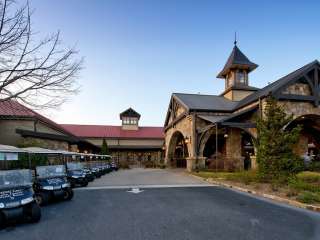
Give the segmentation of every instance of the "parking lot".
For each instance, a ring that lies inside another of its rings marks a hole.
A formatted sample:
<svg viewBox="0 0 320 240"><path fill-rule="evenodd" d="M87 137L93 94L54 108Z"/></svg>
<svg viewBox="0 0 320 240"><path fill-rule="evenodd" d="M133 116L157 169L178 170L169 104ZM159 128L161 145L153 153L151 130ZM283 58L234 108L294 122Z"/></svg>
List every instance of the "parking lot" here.
<svg viewBox="0 0 320 240"><path fill-rule="evenodd" d="M217 239L221 240L226 239L285 239L296 240L319 239L320 216L316 213L276 204L227 189L215 186L207 186L195 179L180 171L172 171L133 169L107 174L95 182L89 184L88 188L80 188L75 191L75 195L73 201L56 203L42 208L42 220L36 224L22 224L10 227L0 231L0 240L27 239L33 240L74 239L149 239L170 239L174 240L183 239ZM127 192L131 189L125 186L136 186L145 185L141 192L137 193Z"/></svg>

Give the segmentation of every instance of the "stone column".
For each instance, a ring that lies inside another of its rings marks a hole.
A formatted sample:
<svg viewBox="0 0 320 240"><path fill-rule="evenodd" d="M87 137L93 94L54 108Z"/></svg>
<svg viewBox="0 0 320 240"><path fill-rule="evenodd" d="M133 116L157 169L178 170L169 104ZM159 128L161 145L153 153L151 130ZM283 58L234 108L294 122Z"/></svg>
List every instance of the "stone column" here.
<svg viewBox="0 0 320 240"><path fill-rule="evenodd" d="M257 166L256 156L250 156L251 164L251 169L255 170L256 168L257 170L258 164Z"/></svg>
<svg viewBox="0 0 320 240"><path fill-rule="evenodd" d="M190 158L186 158L187 164L187 171L191 172L195 169L196 163L196 158L192 157L188 157Z"/></svg>
<svg viewBox="0 0 320 240"><path fill-rule="evenodd" d="M308 137L302 134L301 134L299 138L299 139L298 143L294 146L293 152L299 156L303 156L308 150Z"/></svg>
<svg viewBox="0 0 320 240"><path fill-rule="evenodd" d="M204 169L205 167L205 165L206 157L197 157L197 167L200 169Z"/></svg>
<svg viewBox="0 0 320 240"><path fill-rule="evenodd" d="M228 136L226 139L226 160L224 166L225 170L239 170L243 169L243 163L241 153L241 133L240 135L241 130L236 128L229 128L227 132L228 132Z"/></svg>
<svg viewBox="0 0 320 240"><path fill-rule="evenodd" d="M196 170L197 168L200 169L205 168L205 163L206 157L188 157L190 158L186 158L187 164L187 171L191 172L192 171Z"/></svg>

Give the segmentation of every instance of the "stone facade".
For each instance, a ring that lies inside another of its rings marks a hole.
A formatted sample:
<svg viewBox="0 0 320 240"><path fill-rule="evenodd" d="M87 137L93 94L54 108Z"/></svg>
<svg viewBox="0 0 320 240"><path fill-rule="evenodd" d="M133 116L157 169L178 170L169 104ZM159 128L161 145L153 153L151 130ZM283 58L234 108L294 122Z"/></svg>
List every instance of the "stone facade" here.
<svg viewBox="0 0 320 240"><path fill-rule="evenodd" d="M144 166L147 162L152 162L155 166L161 163L162 163L163 155L161 150L143 150L145 151L139 150L134 151L132 150L125 150L121 151L117 150L111 150L110 153L115 161L118 162L126 162L132 165Z"/></svg>
<svg viewBox="0 0 320 240"><path fill-rule="evenodd" d="M76 153L78 149L77 149L76 145L73 145L73 148L71 149L68 142L62 141L53 140L36 138L30 137L24 137L26 138L22 138L19 144L19 145L24 146L38 146L44 148L58 150L75 151Z"/></svg>
<svg viewBox="0 0 320 240"><path fill-rule="evenodd" d="M311 147L320 157L320 96L318 92L320 79L320 63L315 61L282 78L275 84L270 84L261 90L248 86L248 73L258 66L249 61L239 49L235 46L225 66L217 77L226 79L226 89L222 94L209 99L207 95L173 94L170 102L165 125L165 160L168 165L173 165L171 160L177 154L181 152L180 148L185 146L187 155L183 157L187 160L187 169L191 171L200 167L213 167L228 171L246 169L249 160L252 169L257 167L253 142L258 137L255 125L256 117L264 117L264 112L266 105L266 98L270 96L274 97L287 114L293 116L293 121L284 128L298 124L303 126L298 143L293 150L300 156L309 152ZM225 99L234 103L234 110L229 110ZM178 144L177 135L183 140L184 144ZM233 92L228 90L230 83L235 87ZM212 107L211 112L203 109L210 109L210 104L219 108ZM203 103L203 99L210 101L217 101L217 103L211 102ZM225 109L221 108L220 102L224 104ZM249 89L244 91L240 89Z"/></svg>
<svg viewBox="0 0 320 240"><path fill-rule="evenodd" d="M31 119L27 120L7 120L0 120L0 130L1 134L0 143L3 144L17 146L37 146L45 148L54 149L58 149L69 150L70 148L69 143L65 141L45 139L41 138L27 137L23 137L15 131L19 129L50 134L60 135L63 136L64 134L56 130L45 124ZM72 148L76 151L76 146Z"/></svg>

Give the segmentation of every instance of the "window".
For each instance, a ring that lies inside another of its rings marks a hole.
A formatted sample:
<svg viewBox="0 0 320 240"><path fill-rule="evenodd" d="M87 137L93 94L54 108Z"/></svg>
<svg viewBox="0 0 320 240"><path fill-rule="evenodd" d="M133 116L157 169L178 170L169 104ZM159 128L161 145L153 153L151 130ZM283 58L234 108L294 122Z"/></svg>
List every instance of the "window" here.
<svg viewBox="0 0 320 240"><path fill-rule="evenodd" d="M129 118L125 118L127 117L123 118L123 124L130 124L130 122Z"/></svg>
<svg viewBox="0 0 320 240"><path fill-rule="evenodd" d="M232 70L227 76L227 87L230 87L234 85L234 73Z"/></svg>
<svg viewBox="0 0 320 240"><path fill-rule="evenodd" d="M122 119L123 124L126 125L137 125L138 123L138 119L135 118L125 117Z"/></svg>
<svg viewBox="0 0 320 240"><path fill-rule="evenodd" d="M237 73L237 81L242 84L245 84L246 82L245 75L245 71L241 70L240 69Z"/></svg>

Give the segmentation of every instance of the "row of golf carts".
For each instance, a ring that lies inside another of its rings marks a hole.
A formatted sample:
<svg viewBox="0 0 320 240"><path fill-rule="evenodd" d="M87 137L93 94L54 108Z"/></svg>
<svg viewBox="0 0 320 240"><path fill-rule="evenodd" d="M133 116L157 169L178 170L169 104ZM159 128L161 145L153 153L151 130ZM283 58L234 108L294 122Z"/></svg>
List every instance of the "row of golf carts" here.
<svg viewBox="0 0 320 240"><path fill-rule="evenodd" d="M89 182L94 180L109 172L118 170L118 168L109 155L86 154L63 151L58 151L40 148L20 148L4 145L0 145L0 157L1 169L7 170L0 170L0 228L4 227L9 221L26 220L30 222L38 222L41 217L41 210L39 206L45 205L55 200L70 200L74 197L72 188L87 186ZM29 157L28 169L12 169L8 170L8 162L18 161L19 154L25 154ZM41 155L50 156L51 162L48 161L47 164L35 165L32 162L32 155ZM59 161L52 161L53 159L54 159Z"/></svg>

